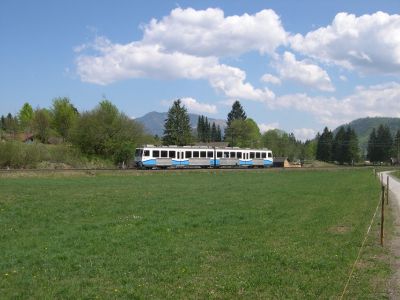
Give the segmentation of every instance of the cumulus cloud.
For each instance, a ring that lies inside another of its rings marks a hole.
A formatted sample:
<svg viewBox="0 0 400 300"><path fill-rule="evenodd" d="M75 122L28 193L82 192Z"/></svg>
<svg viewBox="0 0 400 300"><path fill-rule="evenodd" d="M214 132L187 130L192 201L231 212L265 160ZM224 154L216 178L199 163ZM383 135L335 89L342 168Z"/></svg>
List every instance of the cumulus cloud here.
<svg viewBox="0 0 400 300"><path fill-rule="evenodd" d="M365 87L358 87L352 95L339 99L332 97L312 97L305 94L300 94L286 95L278 97L274 100L268 103L269 107L276 109L280 108L293 109L311 114L319 121L323 124L331 126L336 126L350 121L359 118L368 116L372 117L379 116L400 117L400 112L398 108L398 99L400 99L400 84L395 82Z"/></svg>
<svg viewBox="0 0 400 300"><path fill-rule="evenodd" d="M224 56L239 55L246 52L254 50L264 53L273 53L277 47L287 43L288 35L283 28L279 17L273 10L267 9L252 15L247 14L230 16L225 17L223 11L218 8L209 8L205 10L201 10L177 8L171 11L170 15L164 17L160 20L153 19L149 24L144 26L144 32L143 43L152 45L156 44L161 45L166 51L178 51L197 56Z"/></svg>
<svg viewBox="0 0 400 300"><path fill-rule="evenodd" d="M86 45L86 49L90 48L96 51L99 55L89 55L81 54L76 58L77 71L82 81L89 82L102 85L106 85L119 80L134 78L150 78L173 79L177 78L194 79L203 79L208 80L211 86L228 97L261 101L275 97L274 93L266 88L262 89L256 89L250 83L246 82L246 73L241 69L218 63L218 59L214 57L199 57L178 52L167 53L162 51L160 45L146 45L139 42L134 42L127 44L114 44L106 38L102 37L96 39L92 45Z"/></svg>
<svg viewBox="0 0 400 300"><path fill-rule="evenodd" d="M258 126L260 130L261 134L262 133L266 132L270 130L277 129L279 128L279 124L278 122L274 122L274 123L265 124L265 123L258 124Z"/></svg>
<svg viewBox="0 0 400 300"><path fill-rule="evenodd" d="M342 12L336 15L331 25L320 28L305 35L297 34L291 38L291 47L295 50L320 60L324 62L336 64L349 69L358 69L361 71L371 71L388 74L400 73L400 15L396 14L391 15L381 12L377 12L370 15L368 14L357 17L355 15Z"/></svg>
<svg viewBox="0 0 400 300"><path fill-rule="evenodd" d="M281 79L286 80L292 80L300 83L304 85L312 87L319 90L333 92L334 88L331 82L331 80L327 72L317 65L311 63L305 60L298 61L293 53L286 51L283 55L282 60L276 62L276 69L279 74Z"/></svg>
<svg viewBox="0 0 400 300"><path fill-rule="evenodd" d="M269 73L265 74L261 77L261 81L266 82L264 83L269 83L279 85L281 84L281 82L280 78L277 77L271 74L267 74Z"/></svg>
<svg viewBox="0 0 400 300"><path fill-rule="evenodd" d="M313 129L309 128L297 128L299 129L294 129L293 132L296 138L297 139L303 141L310 140L314 138L315 138L317 132Z"/></svg>
<svg viewBox="0 0 400 300"><path fill-rule="evenodd" d="M212 105L204 103L200 103L195 99L190 97L186 97L181 99L182 102L188 110L189 112L198 113L206 113L213 114L217 113L217 107L214 105Z"/></svg>

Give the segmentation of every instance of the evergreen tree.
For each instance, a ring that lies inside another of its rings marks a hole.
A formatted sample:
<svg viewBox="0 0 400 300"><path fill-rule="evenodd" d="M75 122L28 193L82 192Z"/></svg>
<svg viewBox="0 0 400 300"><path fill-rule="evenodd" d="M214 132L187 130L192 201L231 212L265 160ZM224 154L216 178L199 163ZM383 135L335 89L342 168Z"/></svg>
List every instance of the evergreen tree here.
<svg viewBox="0 0 400 300"><path fill-rule="evenodd" d="M218 137L217 136L217 129L214 121L211 128L211 141L213 142L217 142Z"/></svg>
<svg viewBox="0 0 400 300"><path fill-rule="evenodd" d="M345 161L349 164L353 164L359 160L359 147L357 133L356 135L355 130L350 127L348 127L346 131L345 140L346 144L345 145Z"/></svg>
<svg viewBox="0 0 400 300"><path fill-rule="evenodd" d="M377 137L375 128L374 127L369 137L367 151L367 158L372 162L376 162L378 161L376 148L377 149L376 145L377 141Z"/></svg>
<svg viewBox="0 0 400 300"><path fill-rule="evenodd" d="M393 151L394 155L395 156L397 160L397 164L399 164L400 162L400 130L397 130L397 132L394 139L394 147Z"/></svg>
<svg viewBox="0 0 400 300"><path fill-rule="evenodd" d="M197 128L197 139L198 141L202 141L203 131L203 119L202 117L204 116L200 116L198 117Z"/></svg>
<svg viewBox="0 0 400 300"><path fill-rule="evenodd" d="M317 152L316 150L318 160L325 161L327 162L332 161L332 155L333 135L331 131L326 127L325 127L323 132L320 136L317 143Z"/></svg>
<svg viewBox="0 0 400 300"><path fill-rule="evenodd" d="M377 134L377 140L376 147L377 145L378 160L384 162L389 161L391 157L391 153L393 141L390 131L389 127L387 126L381 125L378 127Z"/></svg>
<svg viewBox="0 0 400 300"><path fill-rule="evenodd" d="M204 142L210 142L211 138L211 127L207 117L205 117L204 132Z"/></svg>
<svg viewBox="0 0 400 300"><path fill-rule="evenodd" d="M229 142L232 147L235 143L235 138L239 133L234 131L236 130L235 129L241 130L240 129L237 125L236 128L232 128L232 122L236 120L240 120L244 121L247 117L242 106L239 101L235 101L232 106L232 108L227 117L227 126L225 129L225 140Z"/></svg>
<svg viewBox="0 0 400 300"><path fill-rule="evenodd" d="M343 164L346 160L347 149L346 132L343 126L341 127L340 127L334 138L332 146L332 154L333 160L338 162L339 164Z"/></svg>
<svg viewBox="0 0 400 300"><path fill-rule="evenodd" d="M5 131L6 129L6 117L5 119L4 115L2 115L0 121L0 129Z"/></svg>
<svg viewBox="0 0 400 300"><path fill-rule="evenodd" d="M169 110L167 118L165 121L164 130L163 143L166 145L177 145L181 146L191 144L191 133L190 120L188 115L187 110L181 103L180 99L173 102L173 104Z"/></svg>
<svg viewBox="0 0 400 300"><path fill-rule="evenodd" d="M217 129L216 142L221 142L222 140L222 132L219 124L217 127Z"/></svg>

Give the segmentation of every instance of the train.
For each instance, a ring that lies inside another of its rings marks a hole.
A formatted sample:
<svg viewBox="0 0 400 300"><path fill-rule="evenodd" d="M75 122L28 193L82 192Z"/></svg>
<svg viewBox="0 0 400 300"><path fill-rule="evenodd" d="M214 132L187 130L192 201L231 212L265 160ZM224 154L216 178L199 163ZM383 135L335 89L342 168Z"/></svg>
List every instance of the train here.
<svg viewBox="0 0 400 300"><path fill-rule="evenodd" d="M151 169L158 168L162 169L171 168L209 168L232 167L258 167L263 168L273 166L273 158L272 151L268 149L256 149L232 147L191 146L175 146L177 145L163 146L145 145L136 149L134 158L135 166L142 169Z"/></svg>

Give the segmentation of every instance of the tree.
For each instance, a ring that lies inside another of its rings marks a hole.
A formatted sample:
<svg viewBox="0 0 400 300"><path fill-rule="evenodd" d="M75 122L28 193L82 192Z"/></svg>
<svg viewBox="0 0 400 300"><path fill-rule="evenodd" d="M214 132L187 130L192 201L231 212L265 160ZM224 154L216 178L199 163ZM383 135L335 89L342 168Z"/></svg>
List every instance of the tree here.
<svg viewBox="0 0 400 300"><path fill-rule="evenodd" d="M390 131L389 127L386 125L385 126L381 124L378 128L377 133L377 139L376 143L377 149L377 156L378 160L383 162L385 161L389 161L391 157L391 153L393 141Z"/></svg>
<svg viewBox="0 0 400 300"><path fill-rule="evenodd" d="M181 146L190 144L192 140L191 131L190 120L188 115L187 110L184 105L181 105L181 99L177 99L169 109L167 119L165 120L164 129L163 143L166 145L177 145Z"/></svg>
<svg viewBox="0 0 400 300"><path fill-rule="evenodd" d="M116 163L129 162L132 158L136 146L147 141L148 137L144 135L144 130L142 126L122 113L108 100L102 100L96 108L90 111L82 113L78 118L70 133L71 142L79 148L84 153L91 155L97 155L111 159Z"/></svg>
<svg viewBox="0 0 400 300"><path fill-rule="evenodd" d="M33 123L33 127L35 134L42 143L47 143L48 141L50 130L50 125L51 121L50 112L46 109L41 109L39 108L35 110L34 114Z"/></svg>
<svg viewBox="0 0 400 300"><path fill-rule="evenodd" d="M5 119L4 115L2 115L0 121L0 129L5 131L6 129L6 117Z"/></svg>
<svg viewBox="0 0 400 300"><path fill-rule="evenodd" d="M397 160L397 164L399 164L400 162L400 130L397 130L397 132L394 139L394 147L393 151Z"/></svg>
<svg viewBox="0 0 400 300"><path fill-rule="evenodd" d="M227 117L227 126L225 130L225 140L229 142L232 147L235 143L235 138L239 133L234 131L236 130L232 127L232 122L236 120L246 120L247 117L245 112L242 106L239 101L235 101L232 106L232 108ZM236 126L237 129L242 130Z"/></svg>
<svg viewBox="0 0 400 300"><path fill-rule="evenodd" d="M6 133L7 133L13 136L14 140L18 132L19 124L18 118L16 116L12 116L12 114L10 113L8 113L5 119L5 126L4 126Z"/></svg>
<svg viewBox="0 0 400 300"><path fill-rule="evenodd" d="M30 104L29 103L25 103L21 109L18 115L19 122L22 129L23 130L27 133L31 132L32 128L32 123L34 115L34 112Z"/></svg>
<svg viewBox="0 0 400 300"><path fill-rule="evenodd" d="M360 159L360 152L358 138L356 133L355 130L350 127L348 127L346 131L345 137L346 145L346 151L345 160L348 164L352 164Z"/></svg>
<svg viewBox="0 0 400 300"><path fill-rule="evenodd" d="M217 129L216 142L221 142L222 140L222 132L220 126L221 125L217 125Z"/></svg>
<svg viewBox="0 0 400 300"><path fill-rule="evenodd" d="M53 100L52 109L51 109L53 116L53 125L56 131L60 134L64 141L68 138L70 130L77 119L78 115L78 110L70 102L70 98L56 98Z"/></svg>
<svg viewBox="0 0 400 300"><path fill-rule="evenodd" d="M326 127L325 127L323 132L320 136L317 143L316 157L318 160L325 161L327 162L332 161L332 154L333 136L332 132Z"/></svg>
<svg viewBox="0 0 400 300"><path fill-rule="evenodd" d="M339 164L343 164L346 160L347 145L346 136L346 131L343 126L341 127L340 127L333 140L332 149L332 156L333 160L338 162Z"/></svg>
<svg viewBox="0 0 400 300"><path fill-rule="evenodd" d="M367 155L368 159L372 162L377 162L378 160L377 145L376 147L377 140L376 131L374 127L369 137L367 151Z"/></svg>

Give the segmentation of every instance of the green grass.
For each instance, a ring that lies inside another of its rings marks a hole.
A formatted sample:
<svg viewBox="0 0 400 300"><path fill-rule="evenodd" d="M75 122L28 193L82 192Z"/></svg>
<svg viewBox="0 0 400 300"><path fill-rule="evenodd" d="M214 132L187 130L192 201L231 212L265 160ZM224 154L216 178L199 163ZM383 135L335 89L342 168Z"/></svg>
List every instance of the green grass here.
<svg viewBox="0 0 400 300"><path fill-rule="evenodd" d="M340 296L363 239L379 198L379 184L374 178L371 170L336 170L332 171L188 172L110 174L9 178L0 176L0 298L33 298L40 299L63 298L195 298L307 298L336 298ZM384 297L382 284L376 284L376 277L385 278L391 273L385 259L378 260L370 258L385 254L385 250L377 247L374 238L369 241L368 256L362 258L369 263L367 269L362 264L358 267L349 287L348 297L361 299Z"/></svg>

